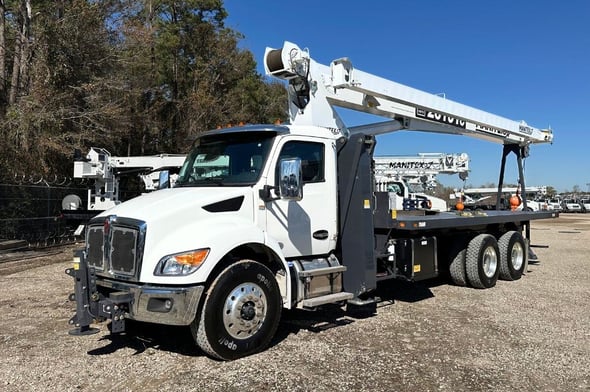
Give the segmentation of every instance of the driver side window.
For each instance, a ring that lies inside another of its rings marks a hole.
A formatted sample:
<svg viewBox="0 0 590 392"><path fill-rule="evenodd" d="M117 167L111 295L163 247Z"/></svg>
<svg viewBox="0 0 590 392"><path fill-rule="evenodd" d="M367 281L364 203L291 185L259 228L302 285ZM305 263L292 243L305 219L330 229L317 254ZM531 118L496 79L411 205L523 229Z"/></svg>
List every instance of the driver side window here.
<svg viewBox="0 0 590 392"><path fill-rule="evenodd" d="M302 174L304 183L308 183L325 182L325 171L324 144L320 143L297 141L286 142L283 147L279 156L278 164L282 158L300 158L302 162ZM276 172L278 178L278 165Z"/></svg>

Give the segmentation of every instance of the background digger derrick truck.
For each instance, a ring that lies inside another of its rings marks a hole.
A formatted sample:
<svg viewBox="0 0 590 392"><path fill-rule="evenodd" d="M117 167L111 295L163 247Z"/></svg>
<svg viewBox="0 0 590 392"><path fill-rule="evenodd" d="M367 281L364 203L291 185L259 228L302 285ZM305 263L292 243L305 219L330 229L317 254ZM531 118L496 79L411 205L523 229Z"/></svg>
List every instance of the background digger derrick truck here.
<svg viewBox="0 0 590 392"><path fill-rule="evenodd" d="M374 171L375 181L378 185L376 190L384 190L389 182L393 182L403 178L408 184L421 186L422 190L426 189L431 190L435 189L438 183L438 174L458 174L460 179L463 181L467 179L469 174L469 155L466 153L455 154L445 153L418 153L420 154L407 156L395 155L374 156Z"/></svg>
<svg viewBox="0 0 590 392"><path fill-rule="evenodd" d="M282 309L312 309L331 303L374 307L378 282L399 279L419 281L449 271L453 282L478 288L493 287L498 279L517 280L526 268L531 220L558 216L548 212L490 211L480 215L418 210L404 204L403 209L391 209L388 192L376 191L372 172L375 135L398 130L421 130L477 137L504 145L498 184L502 184L507 154L515 153L524 189L523 162L530 144L552 142L552 131L541 130L463 105L356 70L348 59L339 59L326 66L313 61L308 52L287 41L281 49L266 48L264 63L267 74L288 81L291 125L254 125L210 131L199 135L181 169L175 187L146 194L120 204L94 217L87 226L85 248L76 252L73 267L65 272L74 277L76 310L70 334L81 335L97 332L92 322L111 320L111 333L124 332L126 319L164 324L189 326L196 343L210 356L228 361L266 349L278 326ZM338 106L387 117L389 121L347 129L335 111Z"/></svg>
<svg viewBox="0 0 590 392"><path fill-rule="evenodd" d="M122 178L128 176L137 176L143 183L143 191L148 192L158 189L161 171L167 172L169 182L175 180L176 175L170 172L177 173L185 159L185 155L179 154L163 154L147 156L129 156L125 157L113 156L105 148L91 147L89 151L84 157L79 149L74 152L74 178L93 181L88 189L85 204L77 194L66 195L62 201L62 214L67 221L74 223L85 223L95 215L122 202L120 184Z"/></svg>
<svg viewBox="0 0 590 392"><path fill-rule="evenodd" d="M466 153L456 154L434 153L421 153L415 156L373 156L373 173L375 184L375 191L387 191L390 196L390 209L403 209L404 203L414 203L424 206L428 209L436 211L448 211L448 204L444 199L423 193L426 189L433 190L438 183L437 178L438 174L459 174L460 179L464 181L468 178L469 166L469 157Z"/></svg>

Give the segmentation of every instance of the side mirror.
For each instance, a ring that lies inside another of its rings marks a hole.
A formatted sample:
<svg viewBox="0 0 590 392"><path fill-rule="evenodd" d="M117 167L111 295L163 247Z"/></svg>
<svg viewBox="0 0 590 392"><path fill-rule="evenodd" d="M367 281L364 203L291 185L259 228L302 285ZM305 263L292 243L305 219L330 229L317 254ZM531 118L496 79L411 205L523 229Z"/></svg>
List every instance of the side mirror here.
<svg viewBox="0 0 590 392"><path fill-rule="evenodd" d="M163 170L159 172L159 177L158 188L156 189L161 189L170 188L170 175L168 170Z"/></svg>
<svg viewBox="0 0 590 392"><path fill-rule="evenodd" d="M302 167L301 158L289 158L280 160L279 194L281 198L295 200L301 200L303 196Z"/></svg>

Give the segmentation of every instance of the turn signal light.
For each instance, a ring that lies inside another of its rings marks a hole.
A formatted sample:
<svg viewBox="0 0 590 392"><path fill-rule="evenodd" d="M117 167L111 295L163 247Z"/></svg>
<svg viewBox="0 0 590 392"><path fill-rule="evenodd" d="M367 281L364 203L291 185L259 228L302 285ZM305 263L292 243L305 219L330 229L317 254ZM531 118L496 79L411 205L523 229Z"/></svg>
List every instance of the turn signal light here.
<svg viewBox="0 0 590 392"><path fill-rule="evenodd" d="M185 265L198 266L204 261L208 254L208 249L200 249L202 250L197 250L193 252L184 254L176 255L175 258L178 263Z"/></svg>

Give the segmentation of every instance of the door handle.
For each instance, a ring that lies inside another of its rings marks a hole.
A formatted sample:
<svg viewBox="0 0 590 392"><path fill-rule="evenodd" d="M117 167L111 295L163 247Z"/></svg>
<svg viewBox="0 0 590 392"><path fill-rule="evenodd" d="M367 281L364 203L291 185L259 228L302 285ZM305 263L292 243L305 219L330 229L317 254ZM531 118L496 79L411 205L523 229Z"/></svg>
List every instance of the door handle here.
<svg viewBox="0 0 590 392"><path fill-rule="evenodd" d="M319 230L313 233L313 238L320 240L324 240L328 238L328 231L326 230Z"/></svg>

